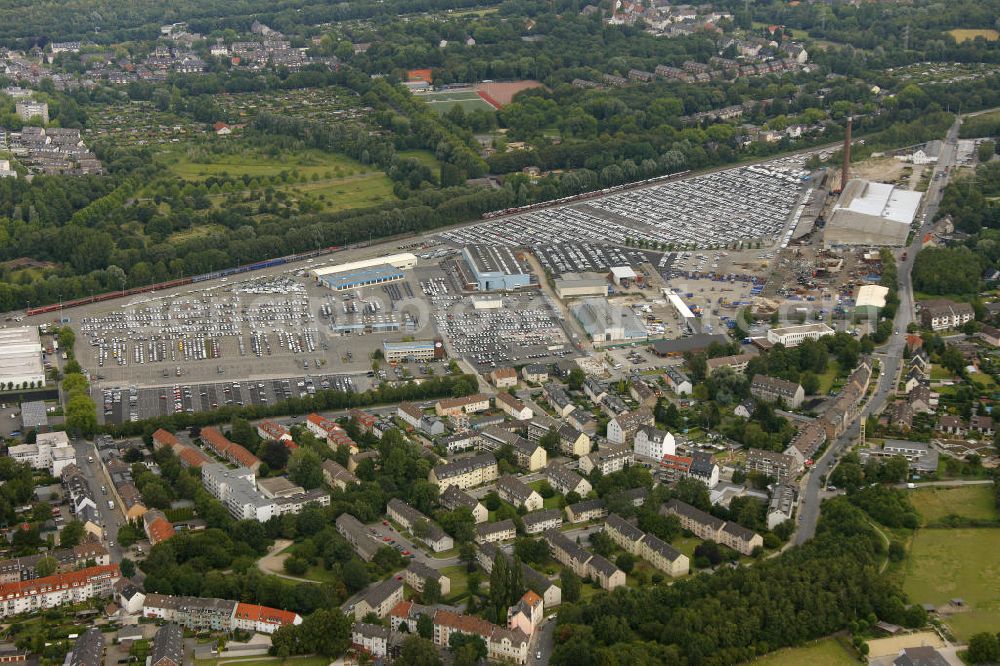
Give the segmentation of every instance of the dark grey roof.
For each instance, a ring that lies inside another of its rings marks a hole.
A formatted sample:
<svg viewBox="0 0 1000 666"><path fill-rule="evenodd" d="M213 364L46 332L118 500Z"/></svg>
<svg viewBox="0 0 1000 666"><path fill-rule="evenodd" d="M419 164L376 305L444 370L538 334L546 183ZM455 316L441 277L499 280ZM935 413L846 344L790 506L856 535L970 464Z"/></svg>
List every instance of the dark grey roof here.
<svg viewBox="0 0 1000 666"><path fill-rule="evenodd" d="M605 519L605 523L607 527L621 534L627 539L632 542L636 542L643 538L644 532L640 529L622 518L616 514L610 514Z"/></svg>
<svg viewBox="0 0 1000 666"><path fill-rule="evenodd" d="M383 626L360 622L356 622L352 628L352 633L358 633L369 638L381 638L387 640L389 637L390 632L388 628Z"/></svg>
<svg viewBox="0 0 1000 666"><path fill-rule="evenodd" d="M585 500L571 505L566 508L568 510L575 514L591 511L597 509L606 509L606 502L602 499L598 498L596 499Z"/></svg>
<svg viewBox="0 0 1000 666"><path fill-rule="evenodd" d="M526 527L537 524L543 523L552 520L562 518L562 511L558 509L544 509L528 513L523 516L522 520Z"/></svg>
<svg viewBox="0 0 1000 666"><path fill-rule="evenodd" d="M655 352L662 355L669 354L680 354L689 351L694 351L708 348L712 342L718 342L723 345L728 344L728 340L725 335L717 334L712 335L706 334L699 334L672 340L658 340L653 343L653 347Z"/></svg>
<svg viewBox="0 0 1000 666"><path fill-rule="evenodd" d="M651 550L666 558L668 561L673 562L683 555L682 553L652 534L647 534L643 543Z"/></svg>
<svg viewBox="0 0 1000 666"><path fill-rule="evenodd" d="M417 560L412 560L406 570L413 573L421 579L437 579L441 576L436 570Z"/></svg>
<svg viewBox="0 0 1000 666"><path fill-rule="evenodd" d="M619 570L614 564L602 556L600 555L593 555L589 562L590 566L608 578Z"/></svg>
<svg viewBox="0 0 1000 666"><path fill-rule="evenodd" d="M586 562L593 556L589 552L567 537L557 529L552 529L545 532L544 536L551 548L556 548L566 553L575 560L581 562Z"/></svg>
<svg viewBox="0 0 1000 666"><path fill-rule="evenodd" d="M660 512L665 515L673 513L686 517L698 523L708 525L717 530L722 528L726 522L675 498L673 498L663 505Z"/></svg>
<svg viewBox="0 0 1000 666"><path fill-rule="evenodd" d="M707 477L711 476L715 464L712 455L706 452L697 451L692 453L692 462L690 470L691 475Z"/></svg>
<svg viewBox="0 0 1000 666"><path fill-rule="evenodd" d="M441 494L440 498L441 504L450 510L454 510L461 506L465 506L473 510L479 503L479 501L463 491L456 486L451 485Z"/></svg>
<svg viewBox="0 0 1000 666"><path fill-rule="evenodd" d="M78 637L72 651L72 656L68 663L71 666L101 666L103 663L103 654L105 642L102 632L97 627L90 627Z"/></svg>
<svg viewBox="0 0 1000 666"><path fill-rule="evenodd" d="M151 665L159 666L162 661L169 660L178 665L183 663L184 640L182 626L171 623L163 626L156 632L151 653Z"/></svg>
<svg viewBox="0 0 1000 666"><path fill-rule="evenodd" d="M491 453L485 453L471 457L439 465L433 469L436 478L440 479L447 478L463 474L471 470L487 467L496 464L496 459Z"/></svg>
<svg viewBox="0 0 1000 666"><path fill-rule="evenodd" d="M378 606L393 595L397 589L402 588L403 582L393 577L383 581L368 590L362 598L369 606L373 608Z"/></svg>
<svg viewBox="0 0 1000 666"><path fill-rule="evenodd" d="M506 519L502 521L490 523L482 523L476 526L477 536L484 536L492 534L517 529L512 519Z"/></svg>
<svg viewBox="0 0 1000 666"><path fill-rule="evenodd" d="M893 661L893 666L946 666L950 663L934 648L929 646L921 646L919 647L905 648L902 654Z"/></svg>

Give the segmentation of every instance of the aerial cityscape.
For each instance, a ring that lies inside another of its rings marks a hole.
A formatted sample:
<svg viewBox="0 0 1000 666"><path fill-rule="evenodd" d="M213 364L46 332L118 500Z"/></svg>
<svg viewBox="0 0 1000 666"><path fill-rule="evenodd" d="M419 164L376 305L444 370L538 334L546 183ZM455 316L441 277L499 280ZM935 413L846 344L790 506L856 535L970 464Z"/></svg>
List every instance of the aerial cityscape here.
<svg viewBox="0 0 1000 666"><path fill-rule="evenodd" d="M716 3L447 0L130 1L0 0L0 663L42 665L254 666L551 664L555 666L681 665L954 666L1000 663L1000 427L992 419L1000 384L1000 0L722 0Z"/></svg>

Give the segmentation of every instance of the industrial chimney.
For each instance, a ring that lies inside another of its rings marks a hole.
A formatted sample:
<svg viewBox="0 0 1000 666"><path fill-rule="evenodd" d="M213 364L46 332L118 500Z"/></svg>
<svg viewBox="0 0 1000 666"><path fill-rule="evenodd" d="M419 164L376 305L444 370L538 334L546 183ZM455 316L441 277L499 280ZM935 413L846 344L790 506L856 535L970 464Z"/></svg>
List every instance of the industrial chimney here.
<svg viewBox="0 0 1000 666"><path fill-rule="evenodd" d="M847 125L843 150L843 159L840 191L843 192L846 187L849 178L850 156L851 146L852 124L853 119L850 115L847 120Z"/></svg>

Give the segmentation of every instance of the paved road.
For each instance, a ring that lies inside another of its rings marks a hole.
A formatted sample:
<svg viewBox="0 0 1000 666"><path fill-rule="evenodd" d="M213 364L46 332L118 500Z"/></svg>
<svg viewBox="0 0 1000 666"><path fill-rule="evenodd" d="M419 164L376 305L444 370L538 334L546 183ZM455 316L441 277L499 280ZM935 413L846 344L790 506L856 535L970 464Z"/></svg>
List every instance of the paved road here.
<svg viewBox="0 0 1000 666"><path fill-rule="evenodd" d="M93 443L85 440L72 440L76 453L77 464L87 480L93 493L101 523L104 527L105 537L104 545L108 547L112 562L120 562L125 554L122 548L118 545L117 536L119 527L126 521L121 507L116 503L113 510L108 507L108 501L114 498L109 491L111 483L104 471ZM107 494L101 492L102 487L108 489ZM107 545L114 542L113 548Z"/></svg>
<svg viewBox="0 0 1000 666"><path fill-rule="evenodd" d="M923 223L906 250L908 257L904 260L898 257L898 291L900 303L893 326L900 334L894 335L874 354L880 362L881 368L875 389L857 420L837 439L829 445L824 453L815 463L805 482L806 486L799 509L797 528L793 543L800 545L814 536L820 510L821 479L827 475L860 434L860 424L870 415L879 413L893 394L901 368L906 328L914 319L914 304L911 275L914 259L921 246L923 236L928 231L937 212L941 197L948 178L947 168L953 166L956 160L958 131L962 121L959 117L948 132L924 200Z"/></svg>

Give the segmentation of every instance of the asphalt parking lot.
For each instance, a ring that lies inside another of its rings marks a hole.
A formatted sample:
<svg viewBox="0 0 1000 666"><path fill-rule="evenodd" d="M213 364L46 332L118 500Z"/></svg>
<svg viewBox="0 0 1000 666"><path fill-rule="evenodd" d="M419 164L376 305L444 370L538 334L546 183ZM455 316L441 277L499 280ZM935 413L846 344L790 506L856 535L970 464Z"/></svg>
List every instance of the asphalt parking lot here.
<svg viewBox="0 0 1000 666"><path fill-rule="evenodd" d="M105 423L121 423L171 415L175 413L208 411L227 405L272 405L291 397L303 397L319 390L330 389L364 391L371 386L372 380L365 376L331 375L318 375L306 377L292 377L281 379L253 380L191 384L179 384L168 387L130 387L95 389L93 396L99 407L99 415Z"/></svg>

